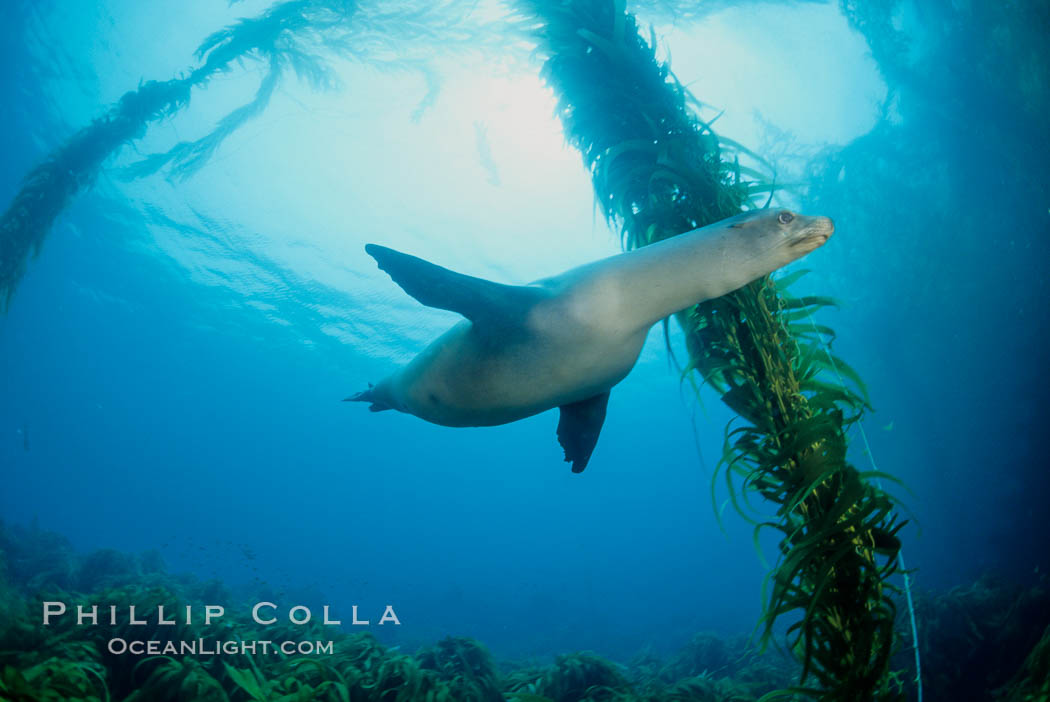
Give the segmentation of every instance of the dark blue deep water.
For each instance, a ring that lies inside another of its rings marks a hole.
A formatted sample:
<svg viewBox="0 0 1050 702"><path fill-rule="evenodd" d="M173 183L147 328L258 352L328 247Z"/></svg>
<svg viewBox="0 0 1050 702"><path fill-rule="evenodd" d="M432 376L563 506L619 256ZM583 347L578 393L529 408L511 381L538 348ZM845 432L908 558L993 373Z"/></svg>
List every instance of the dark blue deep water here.
<svg viewBox="0 0 1050 702"><path fill-rule="evenodd" d="M670 362L657 326L631 376L614 389L601 439L585 473L571 474L555 438L556 412L495 428L449 429L393 412L374 414L341 400L405 362L457 317L422 307L396 287L363 251L365 242L383 243L476 276L522 284L619 251L619 240L594 210L590 179L553 113L554 97L518 39L472 41L452 32L396 39L397 27L377 24L360 56L316 49L331 85L318 87L286 66L264 108L229 134L192 173L163 168L137 179L128 168L149 155L204 136L266 81L267 62L249 57L192 90L189 103L117 150L61 212L0 321L0 517L6 525L57 531L78 550L158 551L168 570L276 596L281 606L329 604L346 614L352 604L374 620L391 603L402 625L370 628L382 642L409 650L448 635L475 636L500 658L546 657L583 648L624 661L646 646L668 656L699 631L749 635L761 613L764 567L744 521L710 489L730 413L708 388L697 397ZM740 1L674 18L675 3L627 3L657 34L663 56L729 136L777 165L780 205L836 219L836 233L826 246L790 269L813 269L799 286L842 303L818 320L836 329L835 350L866 380L874 409L863 421L877 467L905 485L891 487L911 520L901 535L916 591L934 593L972 584L985 573L1028 587L1050 569L1046 442L1050 203L1046 124L1048 59L1039 39L1046 3L995 10L975 4L885 2L848 18L836 3ZM6 207L27 172L141 81L172 79L200 65L192 52L211 31L267 9L267 2L4 1L0 10L0 195ZM855 427L849 455L859 468L871 468ZM482 4L466 22L497 21L502 10ZM672 325L671 346L684 358L681 334Z"/></svg>

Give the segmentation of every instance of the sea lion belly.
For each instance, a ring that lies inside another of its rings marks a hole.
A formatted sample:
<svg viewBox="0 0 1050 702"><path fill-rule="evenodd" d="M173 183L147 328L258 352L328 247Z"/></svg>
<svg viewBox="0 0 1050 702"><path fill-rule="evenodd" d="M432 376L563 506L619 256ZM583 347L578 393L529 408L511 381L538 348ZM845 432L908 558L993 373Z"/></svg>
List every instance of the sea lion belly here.
<svg viewBox="0 0 1050 702"><path fill-rule="evenodd" d="M645 338L644 333L610 341L593 332L581 334L579 327L548 328L545 324L518 338L497 343L486 334L478 331L470 321L464 321L453 327L404 368L395 384L395 395L403 406L398 408L431 422L448 426L489 426L507 423L605 392L624 378L636 362Z"/></svg>

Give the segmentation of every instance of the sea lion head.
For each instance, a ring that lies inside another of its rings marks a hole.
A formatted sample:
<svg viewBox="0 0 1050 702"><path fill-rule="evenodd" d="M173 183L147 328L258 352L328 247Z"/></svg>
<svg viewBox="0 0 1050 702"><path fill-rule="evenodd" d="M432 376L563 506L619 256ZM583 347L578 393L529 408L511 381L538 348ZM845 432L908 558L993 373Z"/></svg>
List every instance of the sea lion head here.
<svg viewBox="0 0 1050 702"><path fill-rule="evenodd" d="M754 250L764 258L768 257L777 264L776 269L809 253L823 245L834 232L834 223L829 217L802 215L786 209L762 209L741 214L726 221L727 225L734 230L734 236L747 237Z"/></svg>

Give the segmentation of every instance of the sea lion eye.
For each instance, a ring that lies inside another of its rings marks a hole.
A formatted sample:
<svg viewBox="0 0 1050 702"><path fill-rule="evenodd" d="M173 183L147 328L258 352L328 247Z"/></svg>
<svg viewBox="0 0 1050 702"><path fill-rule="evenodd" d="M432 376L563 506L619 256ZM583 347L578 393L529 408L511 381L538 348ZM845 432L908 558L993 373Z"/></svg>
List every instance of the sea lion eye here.
<svg viewBox="0 0 1050 702"><path fill-rule="evenodd" d="M794 215L789 212L785 211L778 214L778 222L785 225L790 223L794 219Z"/></svg>

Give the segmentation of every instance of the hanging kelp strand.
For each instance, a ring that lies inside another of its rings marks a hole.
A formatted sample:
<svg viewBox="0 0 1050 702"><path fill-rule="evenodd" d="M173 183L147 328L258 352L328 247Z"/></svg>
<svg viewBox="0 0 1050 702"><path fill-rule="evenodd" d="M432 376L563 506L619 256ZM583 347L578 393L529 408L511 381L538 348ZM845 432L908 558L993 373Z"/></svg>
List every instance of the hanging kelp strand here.
<svg viewBox="0 0 1050 702"><path fill-rule="evenodd" d="M799 687L769 697L800 694L825 700L860 701L903 699L890 682L889 659L894 640L893 587L886 581L896 571L900 524L893 513L893 501L847 461L846 429L868 406L861 379L840 359L823 355L822 341L830 331L807 322L811 312L832 302L820 297L789 297L784 289L796 275L779 286L767 276L729 294L679 313L690 356L685 374L698 373L739 417L728 428L721 467L734 505L761 530L769 527L781 533L780 559L768 577L761 626L768 641L775 623L786 623L789 646L803 664ZM545 60L542 76L554 90L567 140L582 153L605 217L619 229L625 248L636 248L707 225L754 205L750 197L771 191L770 184L744 182L749 170L724 159L718 139L692 109L699 104L654 55L655 38L645 41L622 0L518 0L516 4L533 28ZM746 497L757 493L774 506L775 517L752 516ZM826 371L833 362L851 384L847 385Z"/></svg>
<svg viewBox="0 0 1050 702"><path fill-rule="evenodd" d="M0 307L6 309L23 274L27 259L38 254L54 221L75 194L93 182L103 162L124 144L142 136L148 124L176 111L188 102L191 84L188 78L163 82L147 82L134 91L126 93L108 113L77 133L25 176L21 188L0 220Z"/></svg>
<svg viewBox="0 0 1050 702"><path fill-rule="evenodd" d="M151 154L120 171L125 178L140 178L164 169L177 178L186 178L201 168L233 132L264 111L286 70L316 90L337 84L328 60L336 56L364 62L375 68L418 72L427 78L428 91L414 118L435 98L440 81L428 63L439 52L509 49L518 35L502 20L470 19L475 0L413 0L357 2L353 0L288 0L277 3L257 17L242 19L208 36L196 50L199 66L182 77L164 82L146 82L123 96L119 102L61 146L24 178L21 188L0 220L0 308L6 309L23 274L27 260L39 252L48 231L71 198L95 180L105 161L125 144L142 137L151 123L173 115L188 104L192 88L202 88L216 75L253 60L267 67L253 98L223 117L209 133L192 141L181 142L163 153Z"/></svg>
<svg viewBox="0 0 1050 702"><path fill-rule="evenodd" d="M331 87L335 82L333 74L320 54L323 49L338 46L336 38L350 31L350 20L356 10L356 3L342 0L294 0L276 5L258 17L243 19L208 36L197 49L196 57L204 63L190 74L189 79L194 86L202 85L215 74L229 70L232 63L249 59L265 61L268 69L252 100L224 116L210 133L192 142L180 142L166 152L151 155L123 170L123 176L137 179L152 174L169 165L173 175L180 178L188 177L200 169L224 141L246 122L262 113L268 104L285 69L290 67L298 78L317 90Z"/></svg>
<svg viewBox="0 0 1050 702"><path fill-rule="evenodd" d="M170 116L188 104L192 88L202 85L217 72L228 70L232 63L246 59L263 58L271 62L271 75L275 66L287 62L316 80L322 69L317 60L302 52L289 35L307 30L322 31L348 21L353 9L353 3L331 0L295 0L278 4L256 18L243 20L208 37L197 52L205 63L185 77L162 82L150 81L127 93L101 117L79 131L25 177L19 191L0 220L0 306L6 309L23 274L27 260L38 253L51 226L73 196L93 183L105 161L127 143L143 136L149 124ZM265 80L253 104L234 113L210 136L182 155L187 164L199 165L224 137L250 116L261 111L271 91L275 76ZM149 173L157 168L142 169Z"/></svg>

